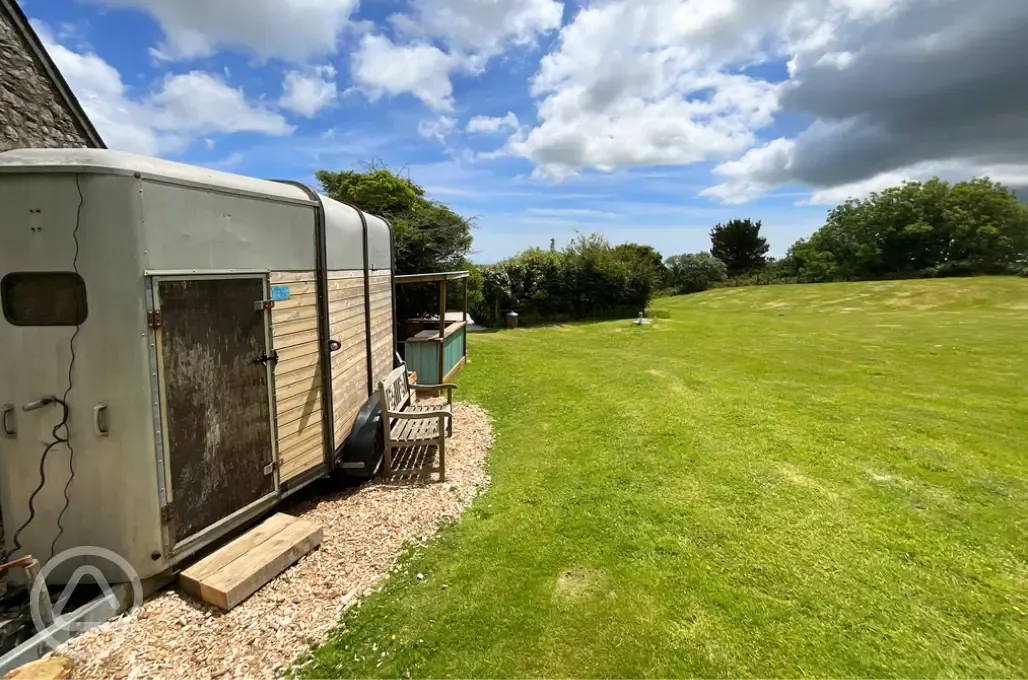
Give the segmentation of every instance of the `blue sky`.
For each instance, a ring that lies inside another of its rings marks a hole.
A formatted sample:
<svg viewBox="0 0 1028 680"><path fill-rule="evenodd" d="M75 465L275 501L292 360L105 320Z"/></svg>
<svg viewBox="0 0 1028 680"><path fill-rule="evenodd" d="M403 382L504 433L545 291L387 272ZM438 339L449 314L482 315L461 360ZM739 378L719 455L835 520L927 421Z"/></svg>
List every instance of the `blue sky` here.
<svg viewBox="0 0 1028 680"><path fill-rule="evenodd" d="M828 209L838 201L909 178L990 174L1016 184L1026 177L1020 157L933 151L954 134L942 128L908 151L895 140L881 153L853 146L861 129L886 130L897 112L864 105L891 72L929 67L940 51L937 36L963 50L952 30L997 30L1026 14L998 3L937 0L608 0L585 2L540 0L28 0L21 3L109 146L260 177L311 181L317 169L349 169L371 160L408 173L434 197L477 221L473 260L490 263L524 248L566 242L577 232L602 232L612 241L652 244L666 256L708 249L711 225L737 216L761 219L776 256L821 225ZM903 45L909 46L890 64L875 57ZM932 7L947 5L945 22L933 21ZM934 37L936 44L919 51L917 39ZM907 106L902 92L889 105ZM947 88L945 78L924 87ZM839 82L854 81L841 95Z"/></svg>

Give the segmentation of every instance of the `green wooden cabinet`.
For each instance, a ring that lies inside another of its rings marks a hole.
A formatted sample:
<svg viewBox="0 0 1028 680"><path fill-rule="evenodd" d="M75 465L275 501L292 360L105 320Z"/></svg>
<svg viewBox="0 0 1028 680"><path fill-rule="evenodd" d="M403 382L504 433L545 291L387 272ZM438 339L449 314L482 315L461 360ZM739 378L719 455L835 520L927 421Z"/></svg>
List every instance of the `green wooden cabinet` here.
<svg viewBox="0 0 1028 680"><path fill-rule="evenodd" d="M425 330L406 340L405 348L405 358L408 370L417 372L419 384L438 384L452 377L464 363L466 342L465 344L466 324L458 323L447 327L440 342L439 330ZM440 364L440 352L442 361Z"/></svg>

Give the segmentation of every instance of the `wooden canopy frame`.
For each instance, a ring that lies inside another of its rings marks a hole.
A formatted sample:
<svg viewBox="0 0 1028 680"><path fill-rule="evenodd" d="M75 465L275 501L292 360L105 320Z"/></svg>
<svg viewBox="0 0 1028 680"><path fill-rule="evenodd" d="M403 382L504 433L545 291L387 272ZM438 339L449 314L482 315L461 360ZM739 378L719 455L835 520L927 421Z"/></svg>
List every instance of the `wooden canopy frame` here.
<svg viewBox="0 0 1028 680"><path fill-rule="evenodd" d="M439 289L439 322L438 335L424 341L440 343L439 354L439 372L440 382L447 382L444 378L444 353L441 345L444 339L460 328L464 329L462 348L463 357L454 372L466 363L467 359L468 283L469 271L458 271L394 276L394 286L418 283L438 283ZM463 301L462 320L447 329L446 322L446 305L447 285L448 281L463 281Z"/></svg>

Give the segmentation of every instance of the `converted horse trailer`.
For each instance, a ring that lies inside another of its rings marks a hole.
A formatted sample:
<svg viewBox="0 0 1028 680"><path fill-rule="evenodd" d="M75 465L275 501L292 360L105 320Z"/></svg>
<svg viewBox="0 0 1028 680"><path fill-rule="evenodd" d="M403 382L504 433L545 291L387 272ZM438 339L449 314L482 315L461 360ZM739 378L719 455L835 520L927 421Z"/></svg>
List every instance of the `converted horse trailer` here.
<svg viewBox="0 0 1028 680"><path fill-rule="evenodd" d="M366 413L377 382L395 367L392 232L388 222L291 182L265 181L111 150L13 150L0 155L0 390L0 495L8 555L31 553L41 561L72 546L96 546L121 555L144 579L165 573L186 557L259 515L287 495L338 467L371 467L375 461L348 459L344 445L360 412ZM48 580L64 583L75 564L53 570ZM109 564L97 564L108 580L125 581Z"/></svg>

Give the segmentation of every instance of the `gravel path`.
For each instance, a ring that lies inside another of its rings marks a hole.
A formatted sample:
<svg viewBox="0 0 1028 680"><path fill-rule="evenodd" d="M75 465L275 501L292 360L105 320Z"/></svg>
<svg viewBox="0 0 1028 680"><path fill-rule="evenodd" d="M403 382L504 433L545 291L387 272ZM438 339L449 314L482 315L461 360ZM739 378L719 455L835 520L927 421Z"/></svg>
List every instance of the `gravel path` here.
<svg viewBox="0 0 1028 680"><path fill-rule="evenodd" d="M458 403L454 405L454 434L447 444L447 481L424 484L371 482L357 489L284 504L278 510L322 524L325 533L322 545L227 614L173 589L159 594L130 615L108 622L63 645L57 652L75 660L74 678L271 678L312 645L321 642L346 609L370 593L388 573L405 542L430 536L445 520L456 518L489 483L484 464L487 451L493 441L487 412L473 405Z"/></svg>

